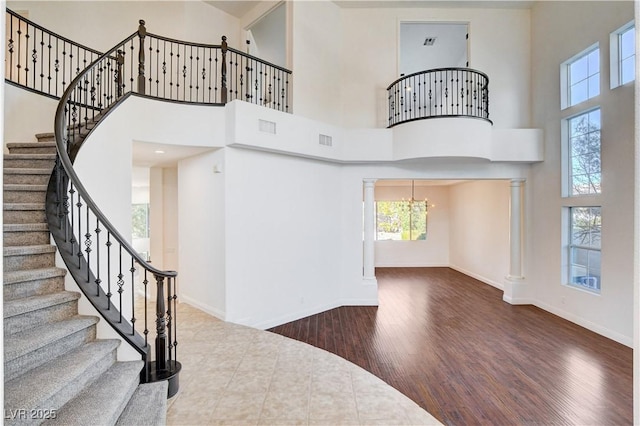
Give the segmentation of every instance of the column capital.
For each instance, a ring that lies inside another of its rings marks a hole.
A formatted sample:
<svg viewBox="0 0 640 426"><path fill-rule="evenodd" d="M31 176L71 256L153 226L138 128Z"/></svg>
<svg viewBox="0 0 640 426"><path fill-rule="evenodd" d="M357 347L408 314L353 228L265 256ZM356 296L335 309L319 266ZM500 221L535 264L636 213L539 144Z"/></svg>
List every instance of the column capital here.
<svg viewBox="0 0 640 426"><path fill-rule="evenodd" d="M363 179L365 186L374 186L377 179L367 178L365 179Z"/></svg>
<svg viewBox="0 0 640 426"><path fill-rule="evenodd" d="M525 184L526 179L522 178L513 178L515 179L511 179L510 182L512 187L516 187L521 186L524 182Z"/></svg>

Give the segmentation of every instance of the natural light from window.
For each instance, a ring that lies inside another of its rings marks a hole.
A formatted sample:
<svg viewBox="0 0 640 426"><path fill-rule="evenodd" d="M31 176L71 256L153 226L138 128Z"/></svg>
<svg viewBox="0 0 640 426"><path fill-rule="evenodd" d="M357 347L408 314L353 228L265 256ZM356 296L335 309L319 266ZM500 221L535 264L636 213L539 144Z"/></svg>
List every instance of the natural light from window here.
<svg viewBox="0 0 640 426"><path fill-rule="evenodd" d="M569 165L569 195L574 196L601 194L601 147L600 124L601 118L600 109L596 109L568 119Z"/></svg>
<svg viewBox="0 0 640 426"><path fill-rule="evenodd" d="M599 95L600 93L600 52L597 46L568 63L567 65L568 79L568 106L573 106Z"/></svg>
<svg viewBox="0 0 640 426"><path fill-rule="evenodd" d="M573 207L568 210L570 210L570 228L569 257L570 261L569 282L572 284L591 291L599 292L601 287L601 207Z"/></svg>
<svg viewBox="0 0 640 426"><path fill-rule="evenodd" d="M622 85L634 80L635 78L635 27L633 26L628 28L618 35L619 39L619 58L620 64L619 68L620 78L620 84Z"/></svg>

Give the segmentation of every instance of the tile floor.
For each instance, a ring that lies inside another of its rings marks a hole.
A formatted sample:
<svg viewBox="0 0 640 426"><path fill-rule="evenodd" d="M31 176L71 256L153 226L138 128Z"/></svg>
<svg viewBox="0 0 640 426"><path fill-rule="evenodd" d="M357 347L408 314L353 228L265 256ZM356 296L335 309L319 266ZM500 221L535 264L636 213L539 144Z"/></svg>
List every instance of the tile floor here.
<svg viewBox="0 0 640 426"><path fill-rule="evenodd" d="M179 359L183 366L180 378L180 391L168 402L167 425L439 425L438 421L408 398L376 377L357 366L337 356L315 347L268 332L223 322L185 303L178 306L179 330Z"/></svg>

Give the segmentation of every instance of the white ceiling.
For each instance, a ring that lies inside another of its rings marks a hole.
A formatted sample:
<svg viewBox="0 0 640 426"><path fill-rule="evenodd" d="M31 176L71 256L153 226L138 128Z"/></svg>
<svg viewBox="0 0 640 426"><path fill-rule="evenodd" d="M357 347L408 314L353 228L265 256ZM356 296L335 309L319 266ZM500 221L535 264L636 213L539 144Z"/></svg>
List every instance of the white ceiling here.
<svg viewBox="0 0 640 426"><path fill-rule="evenodd" d="M467 180L422 180L418 179L413 181L415 187L422 186L449 186L461 183L467 182ZM377 180L375 185L381 187L411 187L412 181L413 180L380 179L382 180Z"/></svg>
<svg viewBox="0 0 640 426"><path fill-rule="evenodd" d="M260 1L248 0L229 0L225 1L211 0L205 0L204 2L225 12L238 18L240 18L255 6L260 3Z"/></svg>
<svg viewBox="0 0 640 426"><path fill-rule="evenodd" d="M155 143L139 141L133 141L132 148L132 163L134 167L173 167L177 165L178 161L196 155L215 150L217 148L175 145L171 145ZM155 152L162 151L162 153Z"/></svg>
<svg viewBox="0 0 640 426"><path fill-rule="evenodd" d="M343 8L423 8L427 7L434 8L519 8L527 9L531 7L535 0L494 0L490 1L484 0L334 0L334 3ZM260 3L260 0L202 0L206 3L238 18L242 17L250 10Z"/></svg>

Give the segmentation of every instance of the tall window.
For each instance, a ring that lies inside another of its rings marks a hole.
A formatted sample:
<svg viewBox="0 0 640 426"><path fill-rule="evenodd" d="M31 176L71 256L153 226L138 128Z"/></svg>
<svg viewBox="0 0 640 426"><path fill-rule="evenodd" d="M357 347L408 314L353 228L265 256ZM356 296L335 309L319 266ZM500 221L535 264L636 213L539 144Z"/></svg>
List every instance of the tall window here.
<svg viewBox="0 0 640 426"><path fill-rule="evenodd" d="M562 107L565 108L573 106L599 95L600 93L600 51L598 45L595 45L562 64L561 71L561 79L563 91L562 95Z"/></svg>
<svg viewBox="0 0 640 426"><path fill-rule="evenodd" d="M378 201L376 204L376 240L425 240L427 229L428 201Z"/></svg>
<svg viewBox="0 0 640 426"><path fill-rule="evenodd" d="M610 35L611 88L614 88L632 81L635 79L635 28L633 20Z"/></svg>
<svg viewBox="0 0 640 426"><path fill-rule="evenodd" d="M141 204L132 204L132 238L149 238L149 204L145 203Z"/></svg>
<svg viewBox="0 0 640 426"><path fill-rule="evenodd" d="M568 195L573 196L601 194L601 163L600 108L581 114L567 120L568 128L569 190Z"/></svg>
<svg viewBox="0 0 640 426"><path fill-rule="evenodd" d="M593 291L599 292L601 284L601 207L569 207L570 217L569 256L569 282L574 285Z"/></svg>

